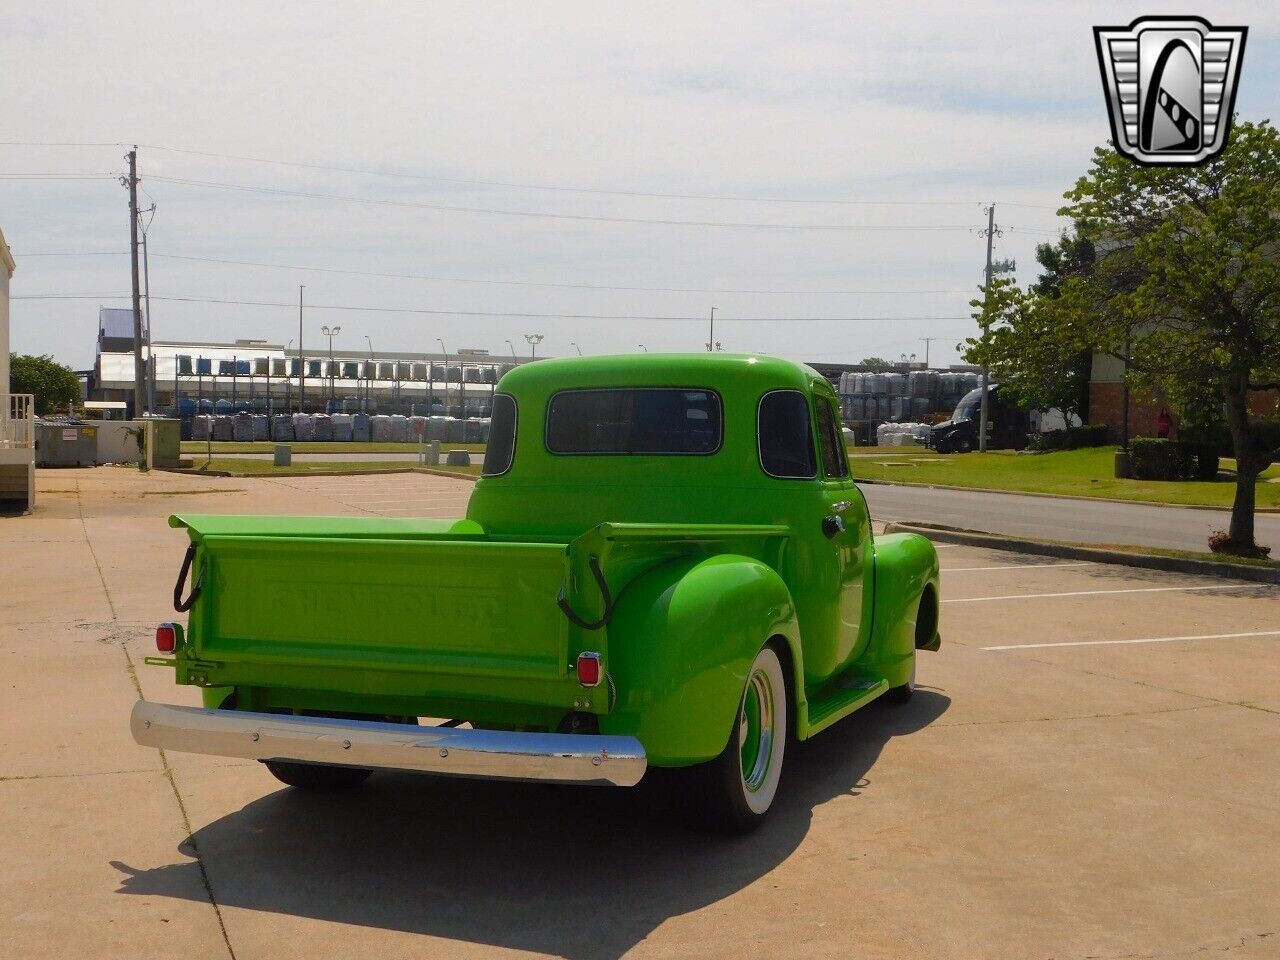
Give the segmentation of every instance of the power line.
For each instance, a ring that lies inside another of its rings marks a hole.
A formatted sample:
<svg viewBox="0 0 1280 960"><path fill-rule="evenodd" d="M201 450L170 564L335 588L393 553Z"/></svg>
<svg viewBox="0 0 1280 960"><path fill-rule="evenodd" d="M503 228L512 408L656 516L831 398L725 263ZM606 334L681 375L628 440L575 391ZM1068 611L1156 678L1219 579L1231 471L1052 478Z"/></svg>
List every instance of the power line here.
<svg viewBox="0 0 1280 960"><path fill-rule="evenodd" d="M706 316L654 315L616 315L458 310L384 307L357 305L308 303L306 309L381 313L535 319L598 320L637 320L659 322L706 322ZM970 316L876 316L806 317L721 317L722 322L755 323L881 322L911 322L969 320ZM297 304L292 302L236 300L232 299L153 295L153 299L161 301L296 309ZM129 294L87 294L32 294L13 296L12 300L129 299Z"/></svg>
<svg viewBox="0 0 1280 960"><path fill-rule="evenodd" d="M312 163L217 153L153 145L141 145L148 149L211 158L343 173L465 185L657 199L699 200L795 204L871 205L933 206L942 205L969 206L979 205L980 201L916 200L875 200L832 198L787 198L733 195L701 194L679 194L626 190L614 190L586 187L458 178Z"/></svg>
<svg viewBox="0 0 1280 960"><path fill-rule="evenodd" d="M156 254L157 258L182 261L312 272L384 279L401 279L506 286L541 287L628 292L706 293L790 295L873 295L972 293L972 289L904 290L777 290L613 285L563 282L529 281L467 278L344 269L170 254Z"/></svg>
<svg viewBox="0 0 1280 960"><path fill-rule="evenodd" d="M87 180L114 179L116 175L108 173L100 174L0 174L0 180L13 181L76 180Z"/></svg>
<svg viewBox="0 0 1280 960"><path fill-rule="evenodd" d="M834 231L839 232L890 231L894 232L947 231L971 231L973 227L967 224L922 225L887 224L882 225L810 224L683 220L555 213L542 211L524 211L496 208L462 206L420 201L394 200L308 192L154 175L150 175L151 181L243 192L379 206L398 207L539 219L637 224L753 229Z"/></svg>
<svg viewBox="0 0 1280 960"><path fill-rule="evenodd" d="M381 279L398 279L500 286L533 287L622 292L697 293L802 296L835 295L843 296L869 295L921 295L966 294L974 292L969 287L945 289L847 289L843 290L797 289L716 288L594 284L589 283L454 277L420 274L371 271L172 254L156 254L156 258L189 262L310 272ZM128 255L128 251L56 251L20 253L21 258L48 257L66 258Z"/></svg>
<svg viewBox="0 0 1280 960"><path fill-rule="evenodd" d="M54 252L19 252L18 256L22 259L37 257L63 257L67 258L101 256L128 256L130 251L56 251Z"/></svg>
<svg viewBox="0 0 1280 960"><path fill-rule="evenodd" d="M45 147L59 148L64 147L118 147L124 144L116 142L42 142L20 141L0 141L0 146Z"/></svg>
<svg viewBox="0 0 1280 960"><path fill-rule="evenodd" d="M697 200L791 204L863 206L978 206L986 201L976 200L877 200L842 198L791 198L722 194L668 193L494 180L457 178L355 167L221 153L149 144L141 144L147 149L193 156L322 171L451 184L656 199ZM0 141L0 146L55 147L124 147L124 142L48 142ZM1002 200L1003 205L1058 212L1059 206Z"/></svg>

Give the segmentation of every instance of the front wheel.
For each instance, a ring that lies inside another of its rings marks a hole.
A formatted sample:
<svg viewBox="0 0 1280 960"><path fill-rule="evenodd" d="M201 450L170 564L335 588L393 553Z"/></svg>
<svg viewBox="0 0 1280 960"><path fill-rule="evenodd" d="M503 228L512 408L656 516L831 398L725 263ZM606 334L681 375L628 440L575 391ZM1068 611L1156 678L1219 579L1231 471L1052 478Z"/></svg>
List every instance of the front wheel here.
<svg viewBox="0 0 1280 960"><path fill-rule="evenodd" d="M916 687L916 671L917 655L913 652L910 672L907 682L899 686L890 688L884 695L887 702L898 704L904 704L912 698Z"/></svg>
<svg viewBox="0 0 1280 960"><path fill-rule="evenodd" d="M772 805L780 779L787 736L787 690L782 666L774 649L766 645L758 654L750 669L735 725L725 749L718 758L692 771L700 778L698 798L704 824L710 829L729 834L743 834L757 827Z"/></svg>

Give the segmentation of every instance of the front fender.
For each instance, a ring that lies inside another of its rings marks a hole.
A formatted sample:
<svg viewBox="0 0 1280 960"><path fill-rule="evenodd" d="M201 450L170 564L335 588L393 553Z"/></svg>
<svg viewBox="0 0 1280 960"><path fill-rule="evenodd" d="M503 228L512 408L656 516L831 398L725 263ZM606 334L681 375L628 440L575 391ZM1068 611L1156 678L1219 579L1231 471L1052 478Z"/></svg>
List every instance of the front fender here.
<svg viewBox="0 0 1280 960"><path fill-rule="evenodd" d="M934 606L924 614L932 616L932 641L937 635L939 588L939 565L936 550L930 540L917 534L901 533L877 537L874 542L875 580L872 637L864 661L874 676L883 676L891 687L903 684L909 679L912 661L917 644L917 619L923 601ZM929 620L921 623L927 628Z"/></svg>
<svg viewBox="0 0 1280 960"><path fill-rule="evenodd" d="M615 708L600 719L602 733L638 736L651 763L664 766L683 766L712 759L722 752L735 722L750 665L762 646L774 635L785 639L795 676L802 675L798 626L789 590L773 568L747 556L725 554L707 558L682 558L659 566L630 583L621 595L608 630L609 671L618 692Z"/></svg>

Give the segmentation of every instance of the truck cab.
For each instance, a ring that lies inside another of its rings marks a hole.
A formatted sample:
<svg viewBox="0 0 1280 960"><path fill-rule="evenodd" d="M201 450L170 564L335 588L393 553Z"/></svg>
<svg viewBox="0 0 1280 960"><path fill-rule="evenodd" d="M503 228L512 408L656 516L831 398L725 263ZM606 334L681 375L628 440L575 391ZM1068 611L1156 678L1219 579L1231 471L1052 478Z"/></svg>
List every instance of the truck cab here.
<svg viewBox="0 0 1280 960"><path fill-rule="evenodd" d="M916 651L938 647L938 564L931 543L914 535L873 536L865 499L851 479L832 386L809 367L760 355L647 355L543 360L511 371L497 384L485 461L465 516L455 521L330 518L175 517L191 538L187 559L199 591L170 660L180 682L204 687L203 709L139 703L132 728L139 743L258 758L286 782L301 786L350 785L380 766L473 776L629 785L651 765L684 769L706 822L729 831L749 830L767 813L778 785L787 738L807 739L882 694L905 700L914 688Z"/></svg>

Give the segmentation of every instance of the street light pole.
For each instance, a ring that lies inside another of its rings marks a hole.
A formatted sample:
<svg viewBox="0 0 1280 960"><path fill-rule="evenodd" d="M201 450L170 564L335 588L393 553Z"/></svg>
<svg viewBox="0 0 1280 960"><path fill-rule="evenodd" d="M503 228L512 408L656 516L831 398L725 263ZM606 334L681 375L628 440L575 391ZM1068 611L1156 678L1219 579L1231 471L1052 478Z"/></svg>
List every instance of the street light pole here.
<svg viewBox="0 0 1280 960"><path fill-rule="evenodd" d="M714 317L717 307L712 306L710 310L710 320L709 339L707 345L708 352L713 352L715 348L714 327Z"/></svg>
<svg viewBox="0 0 1280 960"><path fill-rule="evenodd" d="M299 350L298 356L299 366L299 402L298 413L305 413L305 361L303 353L303 295L304 285L299 285L299 332L298 336Z"/></svg>
<svg viewBox="0 0 1280 960"><path fill-rule="evenodd" d="M445 415L449 416L449 406L448 402L449 396L449 377L450 373L449 366L449 354L441 337L436 340L440 344L442 353L445 359L444 398Z"/></svg>
<svg viewBox="0 0 1280 960"><path fill-rule="evenodd" d="M638 346L642 351L647 353L648 349L646 345L642 344L638 344Z"/></svg>
<svg viewBox="0 0 1280 960"><path fill-rule="evenodd" d="M531 360L536 360L536 349L538 344L544 339L544 335L537 333L533 334L526 334L525 339L529 342L531 349Z"/></svg>
<svg viewBox="0 0 1280 960"><path fill-rule="evenodd" d="M512 354L513 362L518 365L518 359L515 348L511 340L505 340L510 349Z"/></svg>
<svg viewBox="0 0 1280 960"><path fill-rule="evenodd" d="M579 346L576 342L571 342L570 344L576 351L578 356L582 356L582 352Z"/></svg>
<svg viewBox="0 0 1280 960"><path fill-rule="evenodd" d="M329 363L328 376L330 388L329 408L331 413L336 399L335 390L333 340L335 336L339 334L341 330L341 326L335 326L331 328L327 326L322 326L321 333L329 338Z"/></svg>
<svg viewBox="0 0 1280 960"><path fill-rule="evenodd" d="M374 352L370 337L366 334L365 338L368 346L369 356L369 365L366 372L365 383L365 392L364 401L362 404L362 411L367 413L369 402L371 398L372 377Z"/></svg>

